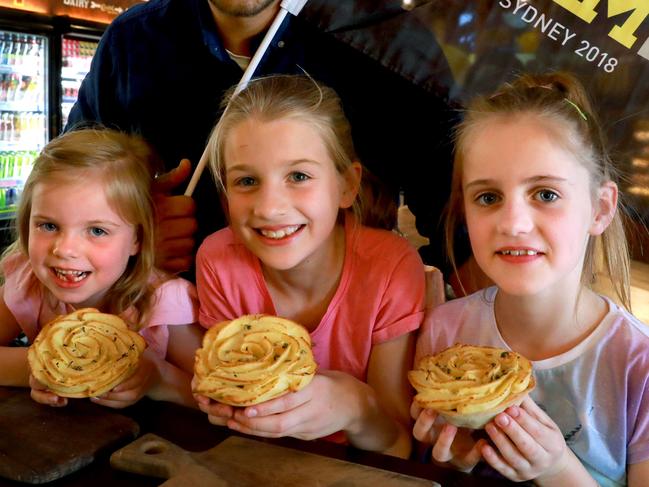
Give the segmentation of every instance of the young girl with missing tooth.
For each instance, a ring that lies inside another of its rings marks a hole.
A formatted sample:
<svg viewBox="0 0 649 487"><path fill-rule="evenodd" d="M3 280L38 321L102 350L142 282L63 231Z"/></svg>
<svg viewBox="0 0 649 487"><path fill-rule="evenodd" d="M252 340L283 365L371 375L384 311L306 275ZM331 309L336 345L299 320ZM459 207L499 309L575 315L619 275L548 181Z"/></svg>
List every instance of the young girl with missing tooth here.
<svg viewBox="0 0 649 487"><path fill-rule="evenodd" d="M30 376L26 348L7 346L22 332L32 342L42 327L57 316L67 314L79 308L92 307L120 316L146 339L148 346L134 375L101 397L92 399L95 403L117 408L128 406L143 396L195 406L190 387L194 350L200 346L201 328L195 325L197 310L195 291L189 282L165 275L154 268L154 207L150 192L155 160L143 140L109 130L83 130L68 133L50 142L38 157L24 187L16 218L18 239L4 254L1 264L5 284L0 289L0 385L32 387L32 397L39 402L59 406L66 405L67 399L46 390Z"/></svg>
<svg viewBox="0 0 649 487"><path fill-rule="evenodd" d="M453 183L447 223L448 249L456 223L465 219L476 261L495 286L436 308L426 317L417 346L417 357L435 353L457 342L515 350L532 360L537 386L529 398L497 415L485 428L489 439L474 440L469 431L436 422L436 413L413 406L412 413L417 420L413 431L417 440L433 444L432 459L469 470L481 460L513 481L532 480L539 486L646 486L649 472L649 328L611 300L590 289L602 262L625 308L629 308L629 256L618 208L618 190L599 126L582 86L571 76L559 73L541 76L524 76L492 95L472 102L458 131Z"/></svg>
<svg viewBox="0 0 649 487"><path fill-rule="evenodd" d="M197 255L197 282L200 304L199 321L205 327L252 312L283 316L304 325L311 333L318 372L312 382L302 390L254 406L238 409L198 396L199 407L208 414L210 421L245 433L268 437L291 436L309 440L343 432L348 442L361 448L408 457L410 449L409 388L406 375L414 350L414 332L423 320L424 267L415 249L392 232L364 226L358 195L362 171L354 152L349 126L336 93L305 76L277 76L252 81L246 89L232 98L209 141L211 165L229 217L229 227L206 238Z"/></svg>

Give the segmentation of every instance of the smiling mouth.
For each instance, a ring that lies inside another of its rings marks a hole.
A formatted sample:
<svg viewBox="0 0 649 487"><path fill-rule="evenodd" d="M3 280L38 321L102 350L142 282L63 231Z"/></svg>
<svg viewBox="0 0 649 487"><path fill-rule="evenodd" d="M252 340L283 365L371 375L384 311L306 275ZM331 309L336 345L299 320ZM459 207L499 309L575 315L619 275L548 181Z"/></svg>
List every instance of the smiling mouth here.
<svg viewBox="0 0 649 487"><path fill-rule="evenodd" d="M533 250L503 250L501 251L497 251L497 253L502 255L521 256L530 256L542 254L543 253Z"/></svg>
<svg viewBox="0 0 649 487"><path fill-rule="evenodd" d="M304 226L302 225L291 225L293 226L288 226L279 230L272 230L258 229L257 231L263 236L267 238L278 240L284 238L293 234L299 230Z"/></svg>
<svg viewBox="0 0 649 487"><path fill-rule="evenodd" d="M86 278L90 273L89 271L68 270L56 268L52 268L53 273L60 279L67 282L79 282Z"/></svg>

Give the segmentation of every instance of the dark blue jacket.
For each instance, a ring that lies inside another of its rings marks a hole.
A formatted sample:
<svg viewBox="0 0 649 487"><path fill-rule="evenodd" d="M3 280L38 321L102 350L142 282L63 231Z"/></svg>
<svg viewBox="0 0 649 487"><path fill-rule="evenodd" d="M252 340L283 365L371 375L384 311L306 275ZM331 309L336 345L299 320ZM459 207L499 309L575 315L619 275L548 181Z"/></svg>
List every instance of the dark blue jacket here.
<svg viewBox="0 0 649 487"><path fill-rule="evenodd" d="M451 80L446 62L430 31L420 17L394 8L394 2L385 2L385 8L366 10L362 2L311 0L299 18L288 16L257 71L257 76L275 73L302 73L302 69L337 91L352 125L354 142L361 161L387 185L387 190L396 197L400 189L405 192L408 204L416 215L419 232L431 238L433 243L424 257L431 264L443 266L439 218L449 190L451 165L450 132L456 113L446 100ZM88 120L143 135L162 157L168 169L176 166L182 157L197 163L219 114L219 103L225 90L239 81L242 71L227 55L219 40L207 0L153 0L133 7L112 22L103 36L68 122L67 130ZM194 194L198 206L199 242L208 234L223 226L225 222L209 171L205 172Z"/></svg>

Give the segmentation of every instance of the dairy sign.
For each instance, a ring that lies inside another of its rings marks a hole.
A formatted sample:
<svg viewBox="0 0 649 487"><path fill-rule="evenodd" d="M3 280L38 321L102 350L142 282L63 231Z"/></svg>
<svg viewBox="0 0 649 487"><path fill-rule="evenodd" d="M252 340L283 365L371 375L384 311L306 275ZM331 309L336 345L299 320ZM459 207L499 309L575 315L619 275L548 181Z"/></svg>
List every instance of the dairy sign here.
<svg viewBox="0 0 649 487"><path fill-rule="evenodd" d="M590 24L599 17L605 17L611 25L607 33L608 37L627 49L635 52L649 61L649 38L639 39L638 32L649 17L649 0L551 0L556 4L572 14L585 23ZM613 72L619 63L617 58L590 39L577 32L578 28L570 28L541 10L534 2L522 0L500 0L498 4L502 8L508 10L523 21L539 31L553 41L560 42L562 46L572 49L574 53L608 73Z"/></svg>

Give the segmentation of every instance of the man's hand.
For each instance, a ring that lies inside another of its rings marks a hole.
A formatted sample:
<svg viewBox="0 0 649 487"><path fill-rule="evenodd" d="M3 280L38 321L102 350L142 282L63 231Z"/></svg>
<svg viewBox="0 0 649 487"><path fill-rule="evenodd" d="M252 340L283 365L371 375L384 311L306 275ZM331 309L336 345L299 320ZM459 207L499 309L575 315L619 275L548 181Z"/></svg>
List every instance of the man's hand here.
<svg viewBox="0 0 649 487"><path fill-rule="evenodd" d="M153 194L156 207L156 266L168 272L173 273L185 271L191 268L194 260L194 235L197 229L197 222L195 216L196 209L194 200L190 197L181 195L172 196L171 191L179 186L188 179L191 171L191 165L188 159L183 159L176 168L156 178L153 185Z"/></svg>

